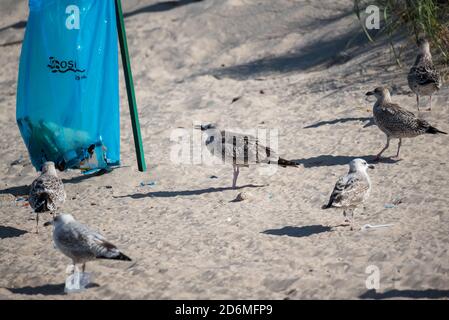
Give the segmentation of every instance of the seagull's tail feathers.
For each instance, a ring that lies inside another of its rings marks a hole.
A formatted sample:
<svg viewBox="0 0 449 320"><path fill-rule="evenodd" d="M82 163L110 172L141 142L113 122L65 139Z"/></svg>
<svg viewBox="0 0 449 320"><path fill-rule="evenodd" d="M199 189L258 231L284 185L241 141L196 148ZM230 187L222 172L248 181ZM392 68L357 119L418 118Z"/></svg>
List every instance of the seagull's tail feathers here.
<svg viewBox="0 0 449 320"><path fill-rule="evenodd" d="M117 256L111 258L111 259L116 260L128 261L132 261L133 260L124 254L120 252Z"/></svg>
<svg viewBox="0 0 449 320"><path fill-rule="evenodd" d="M448 134L445 132L441 131L438 129L432 126L429 126L427 130L426 129L426 133L431 134Z"/></svg>
<svg viewBox="0 0 449 320"><path fill-rule="evenodd" d="M328 209L332 208L332 201L329 202L329 203L322 206L321 209L325 210Z"/></svg>
<svg viewBox="0 0 449 320"><path fill-rule="evenodd" d="M41 193L38 197L37 201L36 202L34 211L37 213L49 211L49 204L51 201L49 195L46 193Z"/></svg>
<svg viewBox="0 0 449 320"><path fill-rule="evenodd" d="M320 208L323 209L329 209L335 207L339 207L338 198L337 200L334 193L333 193L330 198L327 204L324 205Z"/></svg>
<svg viewBox="0 0 449 320"><path fill-rule="evenodd" d="M290 166L293 167L298 167L298 164L295 162L281 158L279 158L277 162L279 166L284 167Z"/></svg>

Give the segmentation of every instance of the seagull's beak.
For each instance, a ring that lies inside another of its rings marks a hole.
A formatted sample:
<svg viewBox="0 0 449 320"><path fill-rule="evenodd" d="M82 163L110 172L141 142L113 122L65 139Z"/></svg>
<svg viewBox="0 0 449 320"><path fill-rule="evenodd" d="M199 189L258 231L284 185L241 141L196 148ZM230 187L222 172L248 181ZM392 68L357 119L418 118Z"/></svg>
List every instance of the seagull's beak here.
<svg viewBox="0 0 449 320"><path fill-rule="evenodd" d="M371 169L375 169L375 166L371 164L367 166L369 167L367 168Z"/></svg>
<svg viewBox="0 0 449 320"><path fill-rule="evenodd" d="M374 95L374 92L370 91L366 93L366 96L370 96Z"/></svg>
<svg viewBox="0 0 449 320"><path fill-rule="evenodd" d="M214 129L215 127L215 125L213 124L208 124L204 125L194 125L194 128L197 129L202 130L200 131L205 131L210 129Z"/></svg>
<svg viewBox="0 0 449 320"><path fill-rule="evenodd" d="M49 226L53 224L53 221L48 221L44 223L43 226L45 227Z"/></svg>

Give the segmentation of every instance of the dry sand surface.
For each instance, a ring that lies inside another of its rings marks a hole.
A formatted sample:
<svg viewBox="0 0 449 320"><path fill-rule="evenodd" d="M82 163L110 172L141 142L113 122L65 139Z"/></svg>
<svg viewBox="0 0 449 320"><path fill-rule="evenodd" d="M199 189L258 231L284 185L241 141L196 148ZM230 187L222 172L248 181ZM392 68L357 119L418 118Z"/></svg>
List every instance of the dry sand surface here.
<svg viewBox="0 0 449 320"><path fill-rule="evenodd" d="M106 175L86 178L76 171L62 173L68 197L63 210L100 231L132 258L134 262L97 261L87 265L97 286L79 294L63 295L65 270L70 261L53 247L50 228L41 228L41 234L34 234L34 216L21 197L36 176L15 121L15 100L18 62L27 14L27 1L2 0L0 7L0 202L0 298L7 299L231 299L448 298L449 294L449 262L447 249L449 238L448 136L427 136L404 141L401 161L384 160L370 173L373 185L370 200L356 212L356 225L394 223L393 227L363 232L331 227L342 223L342 214L334 210L321 210L339 176L347 173L347 163L356 156L371 160L385 143L385 137L371 121L372 101L365 100L365 92L379 85L393 87L393 100L412 111L416 111L415 100L406 83L407 66L399 67L394 64L388 46L383 43L367 44L352 10L352 0L325 1L287 0L270 1L232 0L179 1L179 5L146 0L125 1L126 22L148 171L140 174L137 170L123 77L121 83L121 117L122 167ZM215 122L224 128L266 128L279 130L279 151L286 159L298 160L299 168L281 168L272 176L262 175L257 168L241 169L238 185L264 185L231 190L232 170L230 165L214 166L171 163L170 153L174 143L169 139L174 129L184 128L190 133L194 121ZM423 117L445 132L449 130L448 89L445 85L434 98L433 111L421 113ZM366 288L366 267L376 265L380 272L380 288L376 294ZM244 201L231 202L243 190L250 195ZM386 156L394 155L397 147L394 141ZM401 203L393 207L388 205L399 199ZM155 185L139 186L153 180ZM405 59L412 64L413 55Z"/></svg>

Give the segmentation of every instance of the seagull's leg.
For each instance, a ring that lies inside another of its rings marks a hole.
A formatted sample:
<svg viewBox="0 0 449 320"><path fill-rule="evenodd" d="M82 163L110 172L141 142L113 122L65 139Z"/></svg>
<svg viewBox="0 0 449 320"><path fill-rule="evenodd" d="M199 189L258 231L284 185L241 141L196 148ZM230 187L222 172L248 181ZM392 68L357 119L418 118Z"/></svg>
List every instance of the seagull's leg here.
<svg viewBox="0 0 449 320"><path fill-rule="evenodd" d="M393 158L399 159L400 150L402 142L402 140L400 137L399 139L397 153L395 157Z"/></svg>
<svg viewBox="0 0 449 320"><path fill-rule="evenodd" d="M235 177L233 188L236 188L236 185L239 173L239 168L240 167L236 166Z"/></svg>
<svg viewBox="0 0 449 320"><path fill-rule="evenodd" d="M387 136L387 141L386 145L377 155L375 159L376 161L380 160L380 158L383 152L389 148L390 138L391 137Z"/></svg>
<svg viewBox="0 0 449 320"><path fill-rule="evenodd" d="M82 266L82 272L84 273L85 272L86 264L87 263L83 263Z"/></svg>
<svg viewBox="0 0 449 320"><path fill-rule="evenodd" d="M39 232L38 228L39 220L39 213L36 212L36 234L40 233Z"/></svg>
<svg viewBox="0 0 449 320"><path fill-rule="evenodd" d="M237 174L236 167L237 166L233 165L233 180L232 187L233 189L236 188Z"/></svg>
<svg viewBox="0 0 449 320"><path fill-rule="evenodd" d="M428 109L428 111L431 111L432 107L432 95L430 95L430 105Z"/></svg>
<svg viewBox="0 0 449 320"><path fill-rule="evenodd" d="M344 222L346 223L350 222L349 221L347 217L346 210L343 210L343 215L345 219Z"/></svg>
<svg viewBox="0 0 449 320"><path fill-rule="evenodd" d="M417 108L419 113L419 96L420 95L416 94L417 104Z"/></svg>
<svg viewBox="0 0 449 320"><path fill-rule="evenodd" d="M72 259L72 264L67 266L66 270L66 274L70 274L70 275L74 274L76 267L76 265L74 261Z"/></svg>
<svg viewBox="0 0 449 320"><path fill-rule="evenodd" d="M350 230L353 231L354 229L354 210L356 209L351 209L351 217L350 221L351 219L350 226Z"/></svg>

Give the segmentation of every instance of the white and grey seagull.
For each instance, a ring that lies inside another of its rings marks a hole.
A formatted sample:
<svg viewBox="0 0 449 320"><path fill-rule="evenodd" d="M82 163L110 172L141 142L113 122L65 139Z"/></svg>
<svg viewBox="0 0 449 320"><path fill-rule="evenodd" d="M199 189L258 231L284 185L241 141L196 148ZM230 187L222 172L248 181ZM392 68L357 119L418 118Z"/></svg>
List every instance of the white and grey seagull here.
<svg viewBox="0 0 449 320"><path fill-rule="evenodd" d="M72 261L74 268L71 270L75 271L77 264L82 264L82 270L84 273L86 262L98 259L108 259L130 261L132 260L120 251L117 247L108 241L99 233L76 221L71 214L62 214L54 217L53 222L48 222L44 225L53 224L53 240L55 245L63 254L72 259Z"/></svg>
<svg viewBox="0 0 449 320"><path fill-rule="evenodd" d="M349 172L345 175L338 179L330 197L328 204L323 206L322 209L337 208L343 209L343 214L345 218L345 222L350 222L351 231L354 227L354 211L356 207L364 203L370 194L371 186L371 182L367 170L369 168L373 170L374 166L369 164L363 159L358 158L353 160L349 164ZM350 221L348 220L347 213L348 211L351 215Z"/></svg>
<svg viewBox="0 0 449 320"><path fill-rule="evenodd" d="M263 163L268 164L278 165L282 167L297 167L296 163L292 161L286 160L280 157L274 150L259 143L259 139L251 135L232 132L225 130L218 130L214 124L196 125L195 128L201 130L206 133L207 137L205 144L209 152L213 155L218 158L224 163L232 163L233 169L233 177L232 188L236 188L240 167L248 167L252 164L259 164Z"/></svg>
<svg viewBox="0 0 449 320"><path fill-rule="evenodd" d="M430 96L430 105L429 110L431 110L432 104L432 95L441 88L441 77L438 71L434 66L431 55L429 42L425 39L418 39L418 45L419 51L414 64L411 68L408 74L408 83L410 88L416 95L418 112L419 110L419 95Z"/></svg>
<svg viewBox="0 0 449 320"><path fill-rule="evenodd" d="M43 164L40 176L34 180L30 187L29 204L36 214L36 233L38 233L39 213L44 212L49 212L53 215L58 208L65 202L66 196L63 183L61 179L57 175L54 163L50 161Z"/></svg>
<svg viewBox="0 0 449 320"><path fill-rule="evenodd" d="M383 152L389 148L390 139L395 138L399 140L396 157L398 159L403 138L411 138L425 134L447 134L432 126L426 121L418 118L412 113L401 107L397 104L393 103L388 89L383 87L378 87L373 91L367 92L366 95L369 96L374 95L377 99L373 107L373 112L374 120L379 129L387 135L387 141L386 145L377 155L375 160L379 160Z"/></svg>

